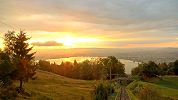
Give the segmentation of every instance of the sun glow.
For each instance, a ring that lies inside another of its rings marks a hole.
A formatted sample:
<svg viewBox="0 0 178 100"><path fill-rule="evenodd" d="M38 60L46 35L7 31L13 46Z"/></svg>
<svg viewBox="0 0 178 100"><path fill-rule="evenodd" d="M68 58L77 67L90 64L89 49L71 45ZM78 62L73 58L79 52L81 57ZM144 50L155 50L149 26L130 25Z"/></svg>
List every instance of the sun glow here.
<svg viewBox="0 0 178 100"><path fill-rule="evenodd" d="M87 38L85 37L81 38L83 37L77 38L79 37L73 37L69 35L66 36L57 40L56 41L60 43L63 43L64 47L75 47L83 43L89 43L93 42L97 42L100 40L93 38Z"/></svg>
<svg viewBox="0 0 178 100"><path fill-rule="evenodd" d="M64 46L70 47L74 45L75 40L71 37L69 36L64 37L63 40L62 38L60 42L62 42Z"/></svg>

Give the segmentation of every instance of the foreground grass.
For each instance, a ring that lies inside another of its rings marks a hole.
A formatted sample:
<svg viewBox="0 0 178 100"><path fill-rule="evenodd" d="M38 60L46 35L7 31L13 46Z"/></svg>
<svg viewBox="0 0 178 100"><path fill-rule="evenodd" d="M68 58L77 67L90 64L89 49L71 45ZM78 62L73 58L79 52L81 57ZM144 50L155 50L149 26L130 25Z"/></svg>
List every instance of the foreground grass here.
<svg viewBox="0 0 178 100"><path fill-rule="evenodd" d="M133 94L131 90L127 89L127 93L128 93L130 99L133 100L138 100L134 94Z"/></svg>
<svg viewBox="0 0 178 100"><path fill-rule="evenodd" d="M91 91L93 88L93 87L96 82L92 81L77 80L68 78L58 75L47 72L42 71L38 71L37 74L37 79L35 80L30 81L24 85L26 90L27 91L32 94L32 97L31 97L27 99L34 100L91 100ZM24 98L20 98L18 99L22 99Z"/></svg>
<svg viewBox="0 0 178 100"><path fill-rule="evenodd" d="M115 88L114 86L115 90L115 92L111 95L109 96L109 100L117 100L115 99L119 96L120 92L120 85L119 84L115 84Z"/></svg>
<svg viewBox="0 0 178 100"><path fill-rule="evenodd" d="M132 97L135 98L131 100L137 100L135 99L139 97L136 97L139 95L137 94L133 94L134 88L135 90L137 89L141 86L145 87L146 86L156 90L163 96L166 97L170 97L174 99L178 99L178 77L174 77L166 76L161 79L163 80L156 80L151 82L153 83L139 81L135 81L133 82L129 85L127 87L130 92L129 94L131 98Z"/></svg>

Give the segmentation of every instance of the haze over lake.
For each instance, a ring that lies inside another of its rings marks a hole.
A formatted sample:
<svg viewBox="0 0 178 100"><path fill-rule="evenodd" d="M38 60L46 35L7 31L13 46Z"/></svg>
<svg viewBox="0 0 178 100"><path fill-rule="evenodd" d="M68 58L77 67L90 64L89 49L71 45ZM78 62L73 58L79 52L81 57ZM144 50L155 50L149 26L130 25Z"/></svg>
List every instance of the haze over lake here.
<svg viewBox="0 0 178 100"><path fill-rule="evenodd" d="M56 62L54 63L59 64L61 64L62 60L64 62L68 62L66 61L70 62L74 62L75 59L77 62L81 62L85 60L93 60L99 58L103 58L101 57L66 57L68 58L64 58L52 59L48 59L48 61L50 61L52 63ZM136 62L129 60L122 59L118 59L119 61L125 65L125 70L126 74L131 74L131 70L136 67L138 66L138 62Z"/></svg>

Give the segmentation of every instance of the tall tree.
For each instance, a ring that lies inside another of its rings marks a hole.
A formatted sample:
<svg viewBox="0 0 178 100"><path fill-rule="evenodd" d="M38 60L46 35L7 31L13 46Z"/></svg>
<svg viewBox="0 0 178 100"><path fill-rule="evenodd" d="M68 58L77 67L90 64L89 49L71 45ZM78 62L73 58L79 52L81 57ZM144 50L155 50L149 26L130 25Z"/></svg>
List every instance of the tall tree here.
<svg viewBox="0 0 178 100"><path fill-rule="evenodd" d="M123 65L120 61L119 62L117 58L113 56L108 56L110 57L104 58L102 59L103 63L103 67L104 65L107 71L107 75L108 74L110 79L111 79L118 75L119 76L124 76L125 74L125 70L124 63Z"/></svg>
<svg viewBox="0 0 178 100"><path fill-rule="evenodd" d="M36 67L34 64L34 52L31 52L33 47L30 47L28 41L30 38L26 36L26 33L22 31L16 34L14 31L8 31L5 35L4 41L5 46L5 50L7 54L9 54L13 64L14 64L16 68L15 73L15 79L18 80L19 80L20 84L19 89L22 90L23 90L23 82L28 81L29 78L32 78L35 73Z"/></svg>

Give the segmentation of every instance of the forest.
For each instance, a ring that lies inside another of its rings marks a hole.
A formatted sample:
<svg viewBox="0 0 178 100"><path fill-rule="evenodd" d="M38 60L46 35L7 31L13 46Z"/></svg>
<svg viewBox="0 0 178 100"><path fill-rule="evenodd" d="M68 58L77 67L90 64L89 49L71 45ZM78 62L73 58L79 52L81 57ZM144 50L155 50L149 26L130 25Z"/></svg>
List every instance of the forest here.
<svg viewBox="0 0 178 100"><path fill-rule="evenodd" d="M64 76L76 79L91 80L109 79L110 70L111 70L112 78L122 76L126 76L124 66L125 65L120 62L119 62L117 58L113 56L110 56L106 58L102 58L91 60L86 60L80 63L78 63L75 59L73 63L69 62L63 62L59 65L52 63L52 64L48 61L39 60L39 62L37 64L39 69L47 71Z"/></svg>

